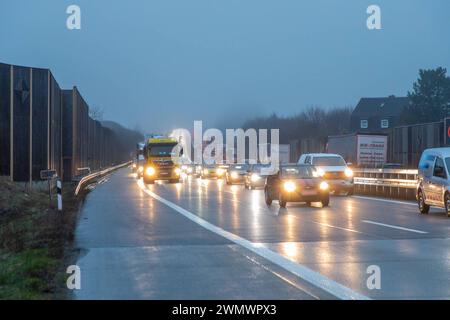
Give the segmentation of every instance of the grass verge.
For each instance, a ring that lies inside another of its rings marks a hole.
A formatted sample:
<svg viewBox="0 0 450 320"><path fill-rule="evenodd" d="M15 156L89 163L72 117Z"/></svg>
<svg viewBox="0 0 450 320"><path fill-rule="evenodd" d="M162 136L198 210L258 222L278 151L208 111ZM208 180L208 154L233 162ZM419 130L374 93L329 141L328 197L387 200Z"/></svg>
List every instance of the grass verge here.
<svg viewBox="0 0 450 320"><path fill-rule="evenodd" d="M0 299L63 299L67 297L67 291L65 287L65 269L72 257L70 251L77 219L79 204L77 200L73 195L73 185L63 185L64 212L60 212L55 209L49 207L48 193L42 191L30 190L26 185L11 182L4 178L0 178ZM53 199L52 207L56 207L56 199Z"/></svg>

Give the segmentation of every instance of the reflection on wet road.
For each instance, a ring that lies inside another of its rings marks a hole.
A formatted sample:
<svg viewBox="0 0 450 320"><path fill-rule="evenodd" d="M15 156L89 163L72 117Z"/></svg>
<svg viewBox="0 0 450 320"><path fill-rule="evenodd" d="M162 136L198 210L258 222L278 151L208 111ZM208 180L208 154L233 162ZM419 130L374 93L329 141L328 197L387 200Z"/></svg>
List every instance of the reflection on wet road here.
<svg viewBox="0 0 450 320"><path fill-rule="evenodd" d="M419 298L450 299L450 220L438 209L426 216L418 214L414 203L396 202L359 197L331 197L330 207L322 208L320 202L309 207L302 204L288 204L287 209L281 209L276 201L269 207L265 206L263 190L247 190L241 185L228 186L222 180L202 180L189 177L179 184L158 183L146 186L137 180L125 169L111 176L108 182L98 187L88 196L76 234L76 244L86 252L78 261L82 271L82 290L74 294L76 298L173 299L323 299L347 298L354 293L356 298L392 299ZM369 276L367 268L374 265L381 270L381 288L369 290L367 283Z"/></svg>

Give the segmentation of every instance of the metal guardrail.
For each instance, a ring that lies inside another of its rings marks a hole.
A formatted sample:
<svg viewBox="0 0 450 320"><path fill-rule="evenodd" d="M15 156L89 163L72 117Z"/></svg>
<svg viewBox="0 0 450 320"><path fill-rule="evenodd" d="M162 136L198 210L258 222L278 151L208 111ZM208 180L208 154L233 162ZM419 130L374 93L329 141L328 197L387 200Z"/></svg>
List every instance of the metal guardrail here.
<svg viewBox="0 0 450 320"><path fill-rule="evenodd" d="M116 170L129 165L131 164L131 161L113 167L107 168L107 169L96 172L83 177L78 183L78 184L75 190L75 196L79 196L78 195L82 187L92 180L96 179Z"/></svg>
<svg viewBox="0 0 450 320"><path fill-rule="evenodd" d="M415 195L415 189L417 185L418 175L418 170L406 169L354 169L354 179L355 191L359 193L372 194L380 196L397 198L414 199Z"/></svg>

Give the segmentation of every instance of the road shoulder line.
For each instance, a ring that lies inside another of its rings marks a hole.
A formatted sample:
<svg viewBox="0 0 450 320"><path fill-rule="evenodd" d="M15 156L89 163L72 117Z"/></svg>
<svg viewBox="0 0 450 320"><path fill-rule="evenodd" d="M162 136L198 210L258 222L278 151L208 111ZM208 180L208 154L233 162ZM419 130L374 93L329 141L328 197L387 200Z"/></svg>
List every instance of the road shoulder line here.
<svg viewBox="0 0 450 320"><path fill-rule="evenodd" d="M240 237L210 223L185 209L147 189L144 183L140 179L137 183L144 192L156 200L164 204L178 212L190 220L206 229L223 237L249 250L308 282L340 299L347 300L370 300L370 298L340 284L308 268L290 260L279 254L274 252L269 249Z"/></svg>

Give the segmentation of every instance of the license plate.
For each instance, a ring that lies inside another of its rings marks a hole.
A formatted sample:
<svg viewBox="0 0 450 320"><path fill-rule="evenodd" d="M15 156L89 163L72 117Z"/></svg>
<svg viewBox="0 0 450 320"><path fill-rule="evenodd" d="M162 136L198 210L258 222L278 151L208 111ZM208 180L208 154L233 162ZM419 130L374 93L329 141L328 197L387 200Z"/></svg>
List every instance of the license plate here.
<svg viewBox="0 0 450 320"><path fill-rule="evenodd" d="M308 196L316 195L318 193L314 190L303 190L301 193L303 194L301 195Z"/></svg>

